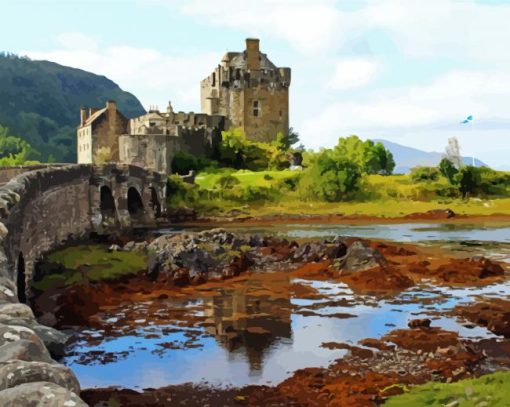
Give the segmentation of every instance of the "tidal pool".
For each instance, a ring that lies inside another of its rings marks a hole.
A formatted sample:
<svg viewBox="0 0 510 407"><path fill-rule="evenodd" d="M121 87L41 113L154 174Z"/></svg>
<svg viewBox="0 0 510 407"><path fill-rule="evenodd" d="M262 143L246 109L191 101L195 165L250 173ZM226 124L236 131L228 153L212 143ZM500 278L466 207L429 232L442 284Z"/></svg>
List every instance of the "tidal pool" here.
<svg viewBox="0 0 510 407"><path fill-rule="evenodd" d="M75 371L83 388L115 386L130 388L158 387L189 382L225 387L253 384L277 384L300 368L326 365L345 354L345 350L321 347L324 342L343 342L356 345L363 338L377 338L394 329L407 327L408 319L427 317L433 319L432 325L459 332L461 336L468 338L496 338L484 328L466 324L447 312L458 304L473 301L480 297L507 297L510 293L510 282L471 288L436 287L425 283L388 298L356 294L343 283L295 279L282 272L253 274L233 286L220 284L210 287L188 299L166 298L140 303L129 303L102 311L98 316L104 323L103 330L84 329L77 331L63 361ZM483 228L464 225L403 224L366 226L280 225L270 228L242 228L247 233L278 233L294 238L309 237L356 236L449 245L452 250L465 250L475 254L482 253L501 260L510 261L510 226L497 225ZM292 286L312 287L316 294L308 297L305 292L293 292Z"/></svg>

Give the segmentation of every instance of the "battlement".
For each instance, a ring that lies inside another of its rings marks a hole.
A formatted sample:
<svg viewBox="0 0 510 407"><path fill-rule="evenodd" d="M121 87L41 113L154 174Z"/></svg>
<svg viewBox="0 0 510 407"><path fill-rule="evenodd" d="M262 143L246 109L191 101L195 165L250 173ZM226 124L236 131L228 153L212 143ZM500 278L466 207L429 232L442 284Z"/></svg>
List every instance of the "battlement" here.
<svg viewBox="0 0 510 407"><path fill-rule="evenodd" d="M211 74L201 81L201 111L209 115L224 115L234 127L241 127L249 139L260 141L269 141L274 140L279 132L288 133L288 92L291 81L291 69L286 67L277 67L264 53L260 52L260 40L249 37L246 41L246 49L242 52L229 52L224 55L220 63Z"/></svg>

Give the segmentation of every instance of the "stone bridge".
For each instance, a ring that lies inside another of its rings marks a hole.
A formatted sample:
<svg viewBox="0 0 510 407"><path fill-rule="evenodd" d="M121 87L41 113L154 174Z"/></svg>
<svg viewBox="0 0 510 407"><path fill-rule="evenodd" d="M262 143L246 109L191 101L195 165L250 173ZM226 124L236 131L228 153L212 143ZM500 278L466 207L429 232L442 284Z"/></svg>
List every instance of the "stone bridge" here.
<svg viewBox="0 0 510 407"><path fill-rule="evenodd" d="M0 172L0 405L28 405L30 400L41 401L47 396L51 405L84 405L79 398L79 385L72 371L52 360L48 351L56 352L63 347L65 335L51 328L38 324L30 308L25 303L35 264L42 255L70 241L89 237L93 233L104 234L125 229L155 225L155 218L165 211L166 178L163 174L147 171L139 167L124 165L108 164L103 166L83 165L63 165L26 168L21 167Z"/></svg>

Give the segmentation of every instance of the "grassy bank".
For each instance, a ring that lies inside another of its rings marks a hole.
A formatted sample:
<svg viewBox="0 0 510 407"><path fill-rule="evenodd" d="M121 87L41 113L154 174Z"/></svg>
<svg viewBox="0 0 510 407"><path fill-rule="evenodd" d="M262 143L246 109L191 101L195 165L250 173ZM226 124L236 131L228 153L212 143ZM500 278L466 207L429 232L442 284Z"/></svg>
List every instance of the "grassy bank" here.
<svg viewBox="0 0 510 407"><path fill-rule="evenodd" d="M121 251L109 252L107 245L86 245L82 246L72 246L53 252L46 257L46 266L49 270L40 275L33 284L34 289L45 290L53 286L68 286L76 283L85 282L92 282L104 280L113 280L120 277L134 274L142 270L146 269L146 258L144 254L136 252L127 252Z"/></svg>
<svg viewBox="0 0 510 407"><path fill-rule="evenodd" d="M183 204L194 207L204 216L237 213L244 216L267 216L280 214L299 215L303 214L314 215L325 215L336 214L387 217L398 217L440 208L450 208L457 214L474 216L479 215L485 216L497 214L510 215L510 196L496 195L463 199L455 196L446 178L440 176L437 180L418 182L414 181L410 175L366 175L361 178L359 191L350 200L337 202L314 201L302 199L296 187L296 180L300 175L300 171L263 171L255 172L244 170L237 171L227 170L213 173L201 173L197 175L193 198ZM226 175L237 179L234 185L224 188L221 183Z"/></svg>
<svg viewBox="0 0 510 407"><path fill-rule="evenodd" d="M477 379L462 380L458 382L449 384L432 382L424 385L413 387L408 393L390 398L384 405L386 407L400 407L419 406L438 407L442 406L469 407L483 406L488 407L492 406L497 407L510 406L510 372L500 372L484 376Z"/></svg>

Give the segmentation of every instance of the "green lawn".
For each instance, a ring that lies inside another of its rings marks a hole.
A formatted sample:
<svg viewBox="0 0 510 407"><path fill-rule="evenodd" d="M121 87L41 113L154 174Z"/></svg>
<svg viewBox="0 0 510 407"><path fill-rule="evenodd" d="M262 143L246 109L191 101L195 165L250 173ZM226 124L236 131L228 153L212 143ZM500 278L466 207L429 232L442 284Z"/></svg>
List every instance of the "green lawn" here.
<svg viewBox="0 0 510 407"><path fill-rule="evenodd" d="M311 202L301 200L295 191L283 191L277 200L238 202L216 198L201 202L203 215L209 215L208 210L216 213L227 213L233 210L240 209L243 213L255 216L265 216L279 214L285 214L296 215L300 214L321 215L335 214L376 216L387 217L400 217L411 213L422 212L440 208L449 208L458 214L475 215L510 214L510 198L481 199L477 198L466 200L442 197L438 197L436 191L449 187L446 178L441 178L437 181L414 183L408 175L394 175L390 176L370 175L362 179L360 197L356 200L345 202ZM202 173L197 175L196 182L201 189L213 190L218 179L225 174L230 174L238 179L241 183L235 188L244 188L248 186L271 187L278 190L281 180L295 176L298 172L289 170L279 171L265 171L255 172L244 170L238 171L224 171L217 173Z"/></svg>
<svg viewBox="0 0 510 407"><path fill-rule="evenodd" d="M215 173L202 173L198 174L195 180L196 184L205 189L213 189L218 179L226 174L229 174L237 178L240 182L240 186L254 186L271 187L276 183L286 178L290 178L296 174L296 171L287 170L277 171L263 171L255 172L247 170L240 170L232 172L226 171Z"/></svg>
<svg viewBox="0 0 510 407"><path fill-rule="evenodd" d="M138 252L125 252L121 251L113 252L108 252L108 246L104 245L86 245L82 246L72 246L53 252L46 257L49 262L60 264L67 270L63 273L48 274L41 279L33 283L34 288L42 290L46 289L57 284L71 285L71 284L83 281L90 281L111 280L123 276L133 274L146 269L147 265L145 255Z"/></svg>
<svg viewBox="0 0 510 407"><path fill-rule="evenodd" d="M408 393L390 398L384 405L386 407L437 407L451 406L460 407L478 407L482 406L489 407L501 407L510 406L510 372L499 372L474 379L464 380L454 383L448 384L431 382L423 385L413 387Z"/></svg>

